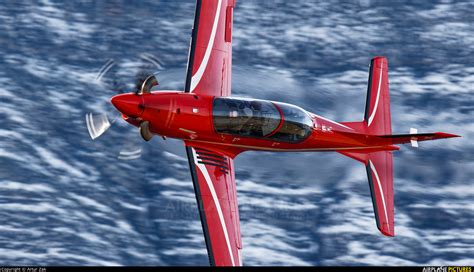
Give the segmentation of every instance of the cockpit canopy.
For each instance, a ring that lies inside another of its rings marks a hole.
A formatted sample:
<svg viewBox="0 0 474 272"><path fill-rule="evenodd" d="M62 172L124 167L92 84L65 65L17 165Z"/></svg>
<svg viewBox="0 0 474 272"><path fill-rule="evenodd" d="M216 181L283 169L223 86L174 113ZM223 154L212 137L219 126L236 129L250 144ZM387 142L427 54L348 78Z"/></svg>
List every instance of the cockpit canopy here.
<svg viewBox="0 0 474 272"><path fill-rule="evenodd" d="M279 141L293 143L301 142L311 134L312 120L306 111L296 106L288 104L252 99L242 99L223 97L215 97L213 104L213 117L214 127L217 133L231 134L245 137L264 138Z"/></svg>

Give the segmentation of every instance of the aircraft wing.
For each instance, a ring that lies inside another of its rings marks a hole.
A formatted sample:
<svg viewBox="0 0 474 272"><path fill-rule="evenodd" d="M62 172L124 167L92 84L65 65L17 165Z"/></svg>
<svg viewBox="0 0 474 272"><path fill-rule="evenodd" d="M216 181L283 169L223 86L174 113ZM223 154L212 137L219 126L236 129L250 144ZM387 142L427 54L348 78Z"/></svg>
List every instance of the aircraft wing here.
<svg viewBox="0 0 474 272"><path fill-rule="evenodd" d="M186 142L186 148L195 192L210 262L214 266L238 266L242 265L242 261L240 251L242 247L236 189L233 159L223 154L207 149L198 147L190 146L190 143Z"/></svg>
<svg viewBox="0 0 474 272"><path fill-rule="evenodd" d="M189 54L185 87L185 92L190 92L203 95L216 96L230 96L231 92L232 43L232 34L233 8L235 4L235 0L197 0L194 23Z"/></svg>

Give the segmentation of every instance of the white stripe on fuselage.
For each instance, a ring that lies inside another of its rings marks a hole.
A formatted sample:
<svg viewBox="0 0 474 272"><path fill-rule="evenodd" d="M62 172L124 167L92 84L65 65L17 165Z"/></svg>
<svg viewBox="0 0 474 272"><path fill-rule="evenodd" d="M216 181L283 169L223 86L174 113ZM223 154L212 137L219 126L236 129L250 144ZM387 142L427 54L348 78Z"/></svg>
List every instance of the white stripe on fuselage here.
<svg viewBox="0 0 474 272"><path fill-rule="evenodd" d="M191 81L190 92L193 92L196 87L200 81L206 68L207 64L208 63L214 42L220 15L221 11L221 6L222 0L219 0L218 3L215 16L213 25L209 41L202 61L199 68L196 73L192 76ZM192 73L192 69L191 67L191 71Z"/></svg>
<svg viewBox="0 0 474 272"><path fill-rule="evenodd" d="M221 208L219 200L215 191L212 180L210 177L205 165L199 163L197 159L197 155L194 149L192 147L194 161L195 165L199 168L205 179L212 196L214 202L217 210L219 219L223 230L228 249L231 260L233 266L235 266L234 258L232 249L231 248L230 242L227 229L223 215L222 208Z"/></svg>

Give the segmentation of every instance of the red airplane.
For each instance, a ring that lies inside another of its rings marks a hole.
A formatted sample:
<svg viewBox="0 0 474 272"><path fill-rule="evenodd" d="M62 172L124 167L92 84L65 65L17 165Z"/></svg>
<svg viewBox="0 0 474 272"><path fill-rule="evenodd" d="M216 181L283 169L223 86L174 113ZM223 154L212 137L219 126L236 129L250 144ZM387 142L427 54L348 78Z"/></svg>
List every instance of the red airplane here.
<svg viewBox="0 0 474 272"><path fill-rule="evenodd" d="M387 59L383 57L373 57L370 66L364 121L354 122L335 122L291 104L263 100L231 97L232 43L232 32L234 0L198 0L196 8L184 91L150 91L158 82L153 75L146 79L138 92L113 96L111 102L122 114L123 119L138 128L143 139L148 141L155 135L182 139L185 145L210 263L217 266L233 266L242 265L242 247L233 160L239 154L245 151L304 152L335 151L361 162L366 167L377 227L385 235L394 237L394 213L392 151L399 150L398 144L411 143L416 146L418 141L433 140L458 136L441 132L417 134L413 128L409 134L392 136Z"/></svg>

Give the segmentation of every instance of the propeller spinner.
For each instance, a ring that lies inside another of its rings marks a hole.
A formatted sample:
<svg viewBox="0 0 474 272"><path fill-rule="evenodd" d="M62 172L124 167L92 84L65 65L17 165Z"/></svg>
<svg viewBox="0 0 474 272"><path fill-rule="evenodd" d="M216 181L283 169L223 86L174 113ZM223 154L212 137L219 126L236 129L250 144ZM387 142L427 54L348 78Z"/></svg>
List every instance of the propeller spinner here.
<svg viewBox="0 0 474 272"><path fill-rule="evenodd" d="M143 96L131 93L130 93L126 94L122 94L114 96L111 100L111 102L117 109L119 111L124 115L128 117L136 118L140 117L143 112L144 108L143 103Z"/></svg>

